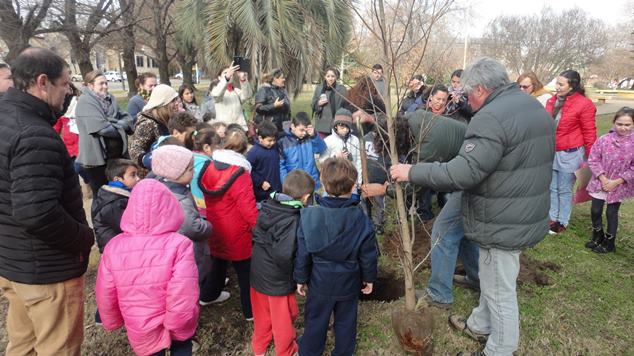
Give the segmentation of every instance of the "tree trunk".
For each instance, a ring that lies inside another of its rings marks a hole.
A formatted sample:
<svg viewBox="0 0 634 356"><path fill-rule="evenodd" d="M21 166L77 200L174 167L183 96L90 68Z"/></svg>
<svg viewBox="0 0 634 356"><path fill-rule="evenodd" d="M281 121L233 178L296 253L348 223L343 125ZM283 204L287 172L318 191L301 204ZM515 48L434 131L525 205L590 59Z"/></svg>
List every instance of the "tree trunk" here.
<svg viewBox="0 0 634 356"><path fill-rule="evenodd" d="M402 252L401 261L404 274L405 290L405 306L407 310L414 311L416 306L416 299L415 294L413 256L412 252L413 246L413 240L409 228L407 211L403 192L400 185L396 184L396 190L397 222L400 226L401 230ZM383 57L385 64L390 64L387 68L385 80L386 91L386 95L383 99L385 104L386 111L390 151L390 157L393 162L398 162L398 158L396 146L394 118L391 114L391 95L390 84L391 82L394 62L390 55L387 41L383 39ZM379 8L380 23L387 24L386 20L383 0L378 0Z"/></svg>
<svg viewBox="0 0 634 356"><path fill-rule="evenodd" d="M86 45L80 38L76 32L66 32L65 34L68 39L71 46L72 55L75 59L80 70L82 76L87 76L85 75L94 70L90 57L90 46Z"/></svg>
<svg viewBox="0 0 634 356"><path fill-rule="evenodd" d="M10 38L3 37L3 41L8 45L9 51L5 59L6 63L11 63L25 48L29 47L28 40L22 36L18 36L17 38L13 38L9 39Z"/></svg>
<svg viewBox="0 0 634 356"><path fill-rule="evenodd" d="M120 8L124 11L122 15L123 24L127 26L123 29L122 52L123 65L126 73L129 88L128 97L130 98L138 93L136 85L137 73L135 53L135 45L134 22L135 0L119 0Z"/></svg>
<svg viewBox="0 0 634 356"><path fill-rule="evenodd" d="M9 52L5 59L6 62L10 62L16 58L25 48L29 47L29 41L34 35L36 30L40 27L41 23L46 16L50 7L52 0L44 0L28 11L28 13L23 12L17 13L11 0L0 0L0 37L6 44L9 49Z"/></svg>
<svg viewBox="0 0 634 356"><path fill-rule="evenodd" d="M187 60L180 63L183 76L183 84L188 84L193 86L194 82L193 79L192 69L196 61L192 60Z"/></svg>
<svg viewBox="0 0 634 356"><path fill-rule="evenodd" d="M155 0L153 12L154 26L156 45L156 51L155 56L158 61L159 73L161 84L171 85L169 77L169 59L167 51L167 37L166 33L169 29L164 28L165 24L162 19L162 12L163 8L159 1Z"/></svg>

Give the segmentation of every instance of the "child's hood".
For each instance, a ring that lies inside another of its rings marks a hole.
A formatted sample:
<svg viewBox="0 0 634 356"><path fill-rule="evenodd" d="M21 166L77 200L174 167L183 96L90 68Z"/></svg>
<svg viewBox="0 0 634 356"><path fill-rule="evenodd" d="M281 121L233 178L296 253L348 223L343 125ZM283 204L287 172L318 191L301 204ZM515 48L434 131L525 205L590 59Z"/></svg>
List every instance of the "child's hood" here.
<svg viewBox="0 0 634 356"><path fill-rule="evenodd" d="M361 237L369 234L368 227L365 223L364 213L358 206L358 202L351 198L322 197L318 199L319 205L306 208L301 210L301 225L305 240L307 251L335 261L343 261L349 259L352 253L357 250L362 241Z"/></svg>
<svg viewBox="0 0 634 356"><path fill-rule="evenodd" d="M226 150L218 150L214 151L212 156L213 160L228 164L242 167L250 173L252 168L250 163L245 156L241 154L231 150Z"/></svg>
<svg viewBox="0 0 634 356"><path fill-rule="evenodd" d="M243 167L232 165L218 161L212 160L206 162L202 169L202 173L199 178L198 184L202 191L209 196L220 196L226 192L233 184L245 171Z"/></svg>
<svg viewBox="0 0 634 356"><path fill-rule="evenodd" d="M121 222L121 228L125 233L134 234L140 234L157 235L166 233L177 232L184 220L184 213L178 201L166 186L154 179L142 179L135 187L132 192L126 209L123 214Z"/></svg>

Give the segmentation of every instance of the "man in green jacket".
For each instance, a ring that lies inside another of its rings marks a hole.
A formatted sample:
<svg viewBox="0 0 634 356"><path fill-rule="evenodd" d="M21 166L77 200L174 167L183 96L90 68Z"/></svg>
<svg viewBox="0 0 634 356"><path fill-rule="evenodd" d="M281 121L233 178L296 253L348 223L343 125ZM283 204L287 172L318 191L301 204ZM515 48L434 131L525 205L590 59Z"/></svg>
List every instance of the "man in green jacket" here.
<svg viewBox="0 0 634 356"><path fill-rule="evenodd" d="M480 58L466 69L462 77L464 90L475 114L469 125L459 154L449 162L422 163L415 165L396 165L391 167L391 176L398 182L409 181L416 185L432 188L439 191L463 191L462 208L465 236L479 246L480 303L467 319L452 314L449 319L451 324L476 340L487 340L485 350L471 355L512 355L519 342L519 315L516 290L516 281L519 270L519 256L522 249L533 246L543 239L548 230L549 190L555 146L555 124L540 104L519 90L517 85L509 81L507 72L501 64L491 58Z"/></svg>

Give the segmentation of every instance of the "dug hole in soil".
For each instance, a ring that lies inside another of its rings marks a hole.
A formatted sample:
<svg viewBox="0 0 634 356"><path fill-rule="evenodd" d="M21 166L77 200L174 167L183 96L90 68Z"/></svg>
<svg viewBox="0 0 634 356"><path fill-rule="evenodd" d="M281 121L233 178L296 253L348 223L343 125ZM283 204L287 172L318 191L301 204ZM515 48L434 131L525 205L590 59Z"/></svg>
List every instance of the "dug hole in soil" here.
<svg viewBox="0 0 634 356"><path fill-rule="evenodd" d="M549 261L541 261L522 253L520 256L520 269L517 281L517 285L533 284L539 286L547 286L553 284L545 271L560 272L561 266ZM432 230L429 224L426 226L419 226L416 232L416 237L413 249L413 259L415 264L423 260L428 254L431 248L431 239L429 234ZM386 236L383 244L383 248L382 252L388 254L392 260L398 261L398 237L396 231L390 236ZM455 272L457 274L465 275L466 274L462 266L458 260ZM421 268L427 269L431 268L431 258L428 258L423 264ZM404 286L402 289L404 294Z"/></svg>

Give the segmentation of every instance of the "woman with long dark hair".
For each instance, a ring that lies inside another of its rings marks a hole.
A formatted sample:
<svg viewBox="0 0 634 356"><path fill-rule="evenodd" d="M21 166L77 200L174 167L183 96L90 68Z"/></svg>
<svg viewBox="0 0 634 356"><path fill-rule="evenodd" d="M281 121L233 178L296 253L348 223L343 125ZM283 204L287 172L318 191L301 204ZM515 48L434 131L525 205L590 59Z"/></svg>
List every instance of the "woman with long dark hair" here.
<svg viewBox="0 0 634 356"><path fill-rule="evenodd" d="M182 84L179 88L178 94L181 101L184 110L192 114L198 121L202 121L203 112L197 102L195 95L196 90L194 86L190 84Z"/></svg>
<svg viewBox="0 0 634 356"><path fill-rule="evenodd" d="M557 234L566 230L572 210L573 188L576 179L575 174L589 154L592 146L596 140L596 127L595 120L596 108L590 99L585 96L585 90L581 82L581 78L578 72L573 70L566 70L559 75L556 81L556 95L549 99L546 104L546 108L556 123L556 152L553 164L553 174L550 189L551 193L550 216L550 234Z"/></svg>
<svg viewBox="0 0 634 356"><path fill-rule="evenodd" d="M328 136L332 129L333 118L338 109L341 108L347 93L345 86L337 83L339 76L339 71L333 67L329 67L325 69L323 85L317 85L312 100L312 105L313 114L316 118L316 131L323 137Z"/></svg>

